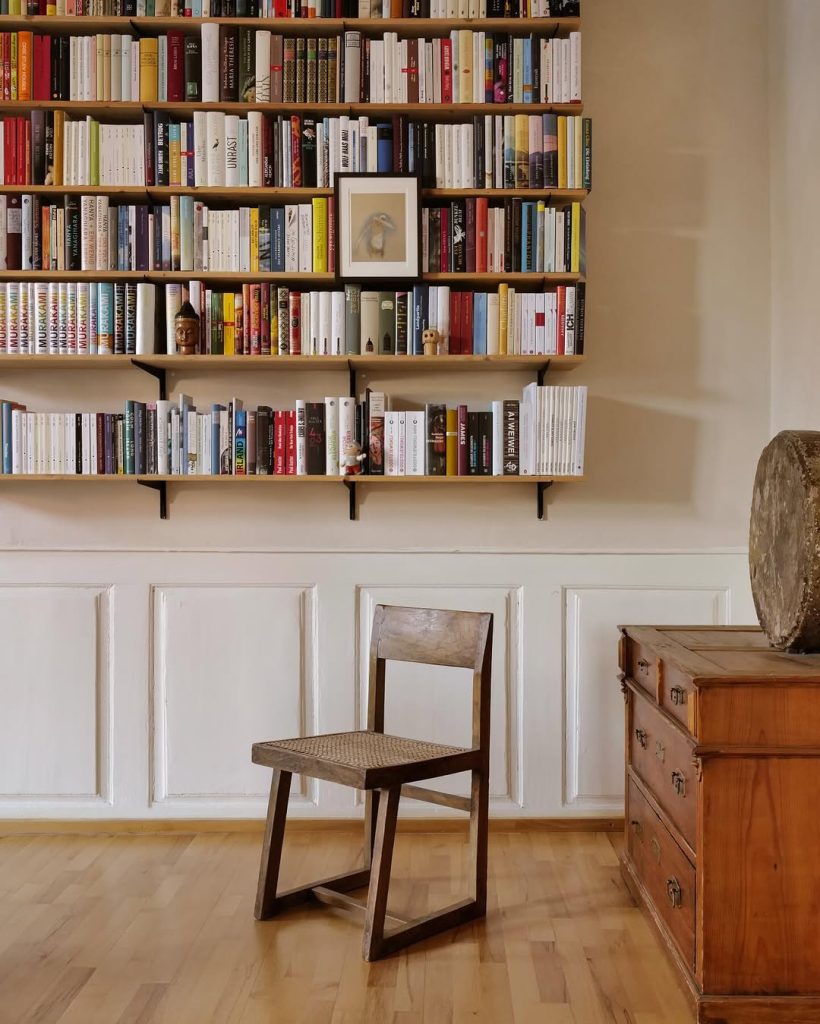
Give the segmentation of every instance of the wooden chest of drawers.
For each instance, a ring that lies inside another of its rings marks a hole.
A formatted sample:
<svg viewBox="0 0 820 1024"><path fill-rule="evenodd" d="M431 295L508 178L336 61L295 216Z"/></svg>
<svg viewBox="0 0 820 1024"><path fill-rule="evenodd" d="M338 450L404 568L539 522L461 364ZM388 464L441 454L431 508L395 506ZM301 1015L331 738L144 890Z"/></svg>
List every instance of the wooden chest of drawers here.
<svg viewBox="0 0 820 1024"><path fill-rule="evenodd" d="M792 655L774 651L757 627L622 627L619 658L626 709L626 836L622 864L627 884L648 910L680 972L701 1024L820 1024L820 655Z"/></svg>

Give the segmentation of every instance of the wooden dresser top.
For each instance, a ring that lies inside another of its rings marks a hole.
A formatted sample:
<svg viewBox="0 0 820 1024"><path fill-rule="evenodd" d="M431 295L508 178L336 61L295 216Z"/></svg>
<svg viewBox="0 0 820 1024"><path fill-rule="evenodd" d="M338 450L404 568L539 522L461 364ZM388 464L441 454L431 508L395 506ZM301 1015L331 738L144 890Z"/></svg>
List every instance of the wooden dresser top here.
<svg viewBox="0 0 820 1024"><path fill-rule="evenodd" d="M733 683L763 683L772 681L802 683L820 683L820 654L797 654L773 650L759 626L704 627L700 626L620 626L622 632L653 651L656 656L676 665L698 686Z"/></svg>

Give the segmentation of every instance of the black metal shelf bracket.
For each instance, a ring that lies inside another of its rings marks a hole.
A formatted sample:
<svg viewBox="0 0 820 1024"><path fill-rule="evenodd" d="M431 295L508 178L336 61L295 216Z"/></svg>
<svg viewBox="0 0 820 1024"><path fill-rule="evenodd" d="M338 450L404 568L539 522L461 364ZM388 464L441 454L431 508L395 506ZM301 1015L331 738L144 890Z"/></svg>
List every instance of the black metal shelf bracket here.
<svg viewBox="0 0 820 1024"><path fill-rule="evenodd" d="M358 501L356 483L354 479L350 478L344 478L344 484L348 491L349 499L349 521L358 521Z"/></svg>
<svg viewBox="0 0 820 1024"><path fill-rule="evenodd" d="M537 385L540 387L544 385L544 381L546 373L549 369L550 364L550 360L548 359L543 367L538 368L537 373Z"/></svg>
<svg viewBox="0 0 820 1024"><path fill-rule="evenodd" d="M132 359L131 363L137 368L156 378L159 383L159 400L167 400L167 393L166 370L164 367L158 367L147 364L137 359Z"/></svg>
<svg viewBox="0 0 820 1024"><path fill-rule="evenodd" d="M552 486L553 481L544 481L536 483L537 497L537 520L544 521L544 493L546 489Z"/></svg>
<svg viewBox="0 0 820 1024"><path fill-rule="evenodd" d="M348 359L349 389L349 396L355 400L357 398L356 387L357 387L356 370L354 364Z"/></svg>
<svg viewBox="0 0 820 1024"><path fill-rule="evenodd" d="M137 482L142 486L158 491L160 503L160 520L168 520L167 495L167 481L155 481L147 479L139 479Z"/></svg>

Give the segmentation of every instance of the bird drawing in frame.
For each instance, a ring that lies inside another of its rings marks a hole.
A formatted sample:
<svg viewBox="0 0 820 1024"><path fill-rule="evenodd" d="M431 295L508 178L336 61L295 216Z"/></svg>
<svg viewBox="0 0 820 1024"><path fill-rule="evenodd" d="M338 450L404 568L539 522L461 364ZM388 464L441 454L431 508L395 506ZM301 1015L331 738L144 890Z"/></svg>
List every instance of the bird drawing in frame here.
<svg viewBox="0 0 820 1024"><path fill-rule="evenodd" d="M354 245L354 253L363 250L370 259L384 259L388 236L396 230L396 225L390 215L384 212L377 212L370 215L365 221Z"/></svg>

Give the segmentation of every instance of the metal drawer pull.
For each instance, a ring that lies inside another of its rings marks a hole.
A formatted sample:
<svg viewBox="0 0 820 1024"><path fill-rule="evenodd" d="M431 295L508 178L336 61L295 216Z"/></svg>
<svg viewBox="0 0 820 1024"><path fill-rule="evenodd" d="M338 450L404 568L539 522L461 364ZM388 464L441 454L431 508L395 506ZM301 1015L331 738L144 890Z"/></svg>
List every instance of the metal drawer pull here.
<svg viewBox="0 0 820 1024"><path fill-rule="evenodd" d="M667 879L667 892L671 905L675 909L681 908L682 903L682 891L679 883L676 878Z"/></svg>
<svg viewBox="0 0 820 1024"><path fill-rule="evenodd" d="M656 741L656 749L655 751L656 757L659 761L664 762L665 760L665 749L663 745L660 741Z"/></svg>
<svg viewBox="0 0 820 1024"><path fill-rule="evenodd" d="M678 796L685 796L686 780L684 775L678 771L672 771L672 784Z"/></svg>
<svg viewBox="0 0 820 1024"><path fill-rule="evenodd" d="M647 673L649 669L649 663L644 659L639 659L637 663L638 669L643 673Z"/></svg>
<svg viewBox="0 0 820 1024"><path fill-rule="evenodd" d="M681 687L675 686L671 688L670 693L671 700L674 705L683 705L687 703L687 692Z"/></svg>
<svg viewBox="0 0 820 1024"><path fill-rule="evenodd" d="M631 828L636 836L642 839L643 828L641 822L637 820L632 820L630 823Z"/></svg>
<svg viewBox="0 0 820 1024"><path fill-rule="evenodd" d="M646 730L639 728L635 728L635 736L639 744L642 748L646 749L647 745L647 734Z"/></svg>

